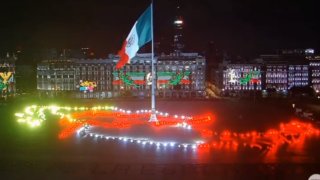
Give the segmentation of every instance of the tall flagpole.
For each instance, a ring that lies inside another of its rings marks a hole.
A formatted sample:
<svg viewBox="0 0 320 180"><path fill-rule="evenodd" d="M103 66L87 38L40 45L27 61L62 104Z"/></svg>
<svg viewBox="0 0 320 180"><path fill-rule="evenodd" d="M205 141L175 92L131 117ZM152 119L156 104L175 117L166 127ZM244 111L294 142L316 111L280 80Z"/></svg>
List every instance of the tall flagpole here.
<svg viewBox="0 0 320 180"><path fill-rule="evenodd" d="M154 57L154 38L153 21L153 0L151 0L151 29L152 47L152 55L151 60L152 78L151 95L151 113L150 120L148 121L152 122L156 121L157 122L156 112L155 105L155 98L156 82L155 83L156 77L155 67L156 59Z"/></svg>

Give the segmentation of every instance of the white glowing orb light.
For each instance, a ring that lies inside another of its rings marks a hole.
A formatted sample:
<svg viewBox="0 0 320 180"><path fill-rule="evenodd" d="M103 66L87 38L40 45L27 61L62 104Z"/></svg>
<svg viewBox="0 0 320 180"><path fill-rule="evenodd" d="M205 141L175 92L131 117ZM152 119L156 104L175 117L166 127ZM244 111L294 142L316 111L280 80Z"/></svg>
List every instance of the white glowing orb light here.
<svg viewBox="0 0 320 180"><path fill-rule="evenodd" d="M16 118L17 117L21 117L20 118L24 117L24 114L22 113L15 113Z"/></svg>
<svg viewBox="0 0 320 180"><path fill-rule="evenodd" d="M17 122L20 123L25 123L27 121L24 119L18 119Z"/></svg>
<svg viewBox="0 0 320 180"><path fill-rule="evenodd" d="M84 128L83 126L82 128L81 128L77 130L77 134L78 134L85 129Z"/></svg>
<svg viewBox="0 0 320 180"><path fill-rule="evenodd" d="M25 112L25 113L29 115L33 115L33 112L31 111L31 107L26 107Z"/></svg>
<svg viewBox="0 0 320 180"><path fill-rule="evenodd" d="M51 105L49 109L51 110L52 114L56 114L57 112L60 108L60 107L53 105L52 106Z"/></svg>
<svg viewBox="0 0 320 180"><path fill-rule="evenodd" d="M126 142L128 141L132 143L136 143L144 146L148 144L150 145L154 145L158 148L162 147L161 146L165 148L169 146L173 148L176 147L184 147L185 149L187 148L191 148L194 150L196 150L199 144L204 143L201 141L197 141L193 144L189 144L185 143L180 144L172 141L170 142L153 141L146 138L142 138L128 137L118 136L120 137L114 136L104 136L99 134L89 133L89 135L95 137L99 137L107 139L113 139L121 141Z"/></svg>
<svg viewBox="0 0 320 180"><path fill-rule="evenodd" d="M205 142L201 141L196 141L196 144L203 144Z"/></svg>
<svg viewBox="0 0 320 180"><path fill-rule="evenodd" d="M40 121L39 120L35 120L33 121L32 121L30 125L31 125L31 127L41 126L40 125Z"/></svg>
<svg viewBox="0 0 320 180"><path fill-rule="evenodd" d="M184 121L182 125L184 127L184 129L187 125Z"/></svg>
<svg viewBox="0 0 320 180"><path fill-rule="evenodd" d="M181 20L176 20L175 19L174 24L181 25L183 24L183 21Z"/></svg>

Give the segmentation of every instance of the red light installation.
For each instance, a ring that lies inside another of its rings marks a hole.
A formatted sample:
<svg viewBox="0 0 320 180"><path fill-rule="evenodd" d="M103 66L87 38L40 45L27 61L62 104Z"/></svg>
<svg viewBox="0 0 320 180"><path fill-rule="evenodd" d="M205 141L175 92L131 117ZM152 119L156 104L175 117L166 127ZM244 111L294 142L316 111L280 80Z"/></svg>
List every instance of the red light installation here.
<svg viewBox="0 0 320 180"><path fill-rule="evenodd" d="M319 135L320 133L319 129L313 127L312 124L298 120L294 120L288 123L280 123L279 128L271 129L261 132L256 131L240 132L234 132L227 130L221 132L217 132L212 129L211 126L215 119L215 116L209 114L193 117L183 117L163 115L158 115L158 122L147 122L150 115L150 112L140 113L129 113L124 111L92 110L85 110L87 111L75 112L70 115L73 121L65 117L60 120L60 124L65 128L59 133L59 138L62 139L69 137L84 125L96 126L108 129L111 128L121 129L126 128L130 128L137 125L146 125L156 127L166 127L171 126L184 127L188 127L194 131L199 133L203 140L202 142L197 144L197 148L202 149L211 149L235 151L241 148L249 148L261 151L266 151L270 154L275 153L279 147L285 144L294 147L303 144L306 138L310 136Z"/></svg>
<svg viewBox="0 0 320 180"><path fill-rule="evenodd" d="M158 122L153 122L151 123L147 121L150 116L150 113L130 113L130 114L123 112L106 111L98 110L100 111L94 110L87 110L89 111L84 111L72 113L70 117L76 121L70 122L65 117L60 120L60 124L66 128L62 132L63 136L58 135L60 139L66 138L74 133L77 129L76 127L80 128L82 126L86 124L88 125L101 127L106 128L131 128L132 126L145 124L146 125L151 125L155 127L164 126L174 126L185 123L189 125L196 125L209 123L214 120L214 116L210 115L199 116L187 119L181 119L181 118L164 115L158 115ZM66 123L67 120L69 123Z"/></svg>

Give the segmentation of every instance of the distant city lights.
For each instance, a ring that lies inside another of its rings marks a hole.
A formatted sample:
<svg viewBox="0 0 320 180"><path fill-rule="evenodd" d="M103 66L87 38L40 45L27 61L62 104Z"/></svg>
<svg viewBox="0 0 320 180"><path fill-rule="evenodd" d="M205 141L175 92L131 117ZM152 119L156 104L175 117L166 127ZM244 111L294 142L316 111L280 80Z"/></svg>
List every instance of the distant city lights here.
<svg viewBox="0 0 320 180"><path fill-rule="evenodd" d="M306 49L305 52L307 54L314 54L314 49L308 48L310 49Z"/></svg>

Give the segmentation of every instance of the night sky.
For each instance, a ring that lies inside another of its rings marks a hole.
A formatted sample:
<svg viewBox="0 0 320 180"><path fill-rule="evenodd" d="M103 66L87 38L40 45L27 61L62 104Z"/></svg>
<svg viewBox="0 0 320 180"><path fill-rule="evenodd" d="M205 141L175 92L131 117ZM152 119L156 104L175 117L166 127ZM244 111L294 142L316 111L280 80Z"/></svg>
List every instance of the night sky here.
<svg viewBox="0 0 320 180"><path fill-rule="evenodd" d="M318 16L319 4L314 0L291 1L287 0L222 0L195 0L191 1L181 0L182 15L185 21L186 50L202 52L206 50L209 42L213 41L217 47L231 53L242 55L252 55L282 48L295 48L320 47L320 22ZM133 24L151 1L147 0L114 1L108 0L86 0L42 1L10 0L1 3L0 49L1 54L18 49L26 50L34 48L72 48L89 47L94 49L101 54L116 53L120 48L123 41L129 32ZM162 48L168 49L172 40L173 26L173 20L175 16L176 0L155 0L155 40L161 43Z"/></svg>

